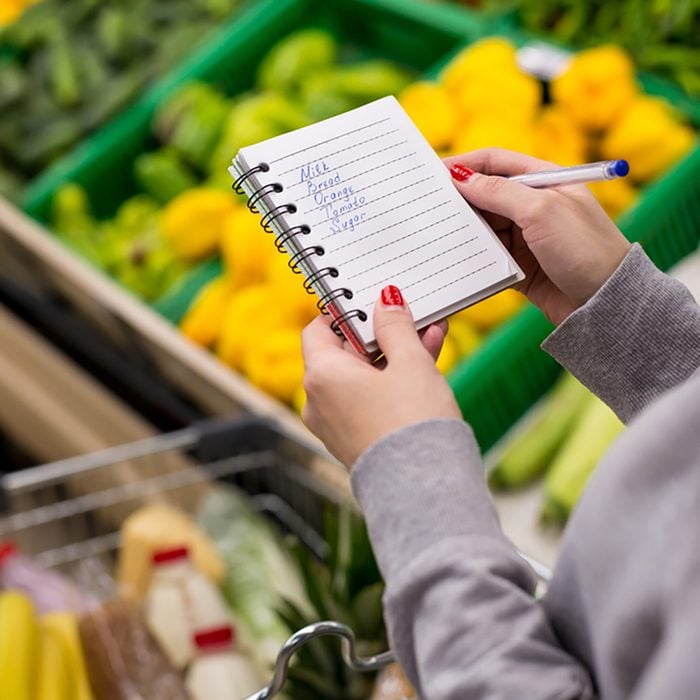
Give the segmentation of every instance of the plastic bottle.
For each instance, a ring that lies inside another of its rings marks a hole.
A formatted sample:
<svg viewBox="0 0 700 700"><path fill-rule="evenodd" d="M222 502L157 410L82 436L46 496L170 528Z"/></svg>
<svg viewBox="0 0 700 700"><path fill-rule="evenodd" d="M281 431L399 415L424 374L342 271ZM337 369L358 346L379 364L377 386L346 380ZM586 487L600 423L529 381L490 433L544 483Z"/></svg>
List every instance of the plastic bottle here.
<svg viewBox="0 0 700 700"><path fill-rule="evenodd" d="M186 687L193 700L242 700L259 691L265 684L262 680L254 663L248 658L236 650L235 641L235 629L230 625L195 632L194 639L197 655L191 666L186 679Z"/></svg>
<svg viewBox="0 0 700 700"><path fill-rule="evenodd" d="M0 588L21 591L31 598L38 614L42 615L51 612L80 612L88 607L88 599L68 578L54 571L39 566L28 556L21 553L13 542L0 542Z"/></svg>
<svg viewBox="0 0 700 700"><path fill-rule="evenodd" d="M223 597L216 587L192 565L187 547L179 547L156 551L152 556L153 572L145 603L145 616L151 632L161 646L171 663L178 669L184 668L194 656L192 634L195 629L206 629L231 623L231 616Z"/></svg>

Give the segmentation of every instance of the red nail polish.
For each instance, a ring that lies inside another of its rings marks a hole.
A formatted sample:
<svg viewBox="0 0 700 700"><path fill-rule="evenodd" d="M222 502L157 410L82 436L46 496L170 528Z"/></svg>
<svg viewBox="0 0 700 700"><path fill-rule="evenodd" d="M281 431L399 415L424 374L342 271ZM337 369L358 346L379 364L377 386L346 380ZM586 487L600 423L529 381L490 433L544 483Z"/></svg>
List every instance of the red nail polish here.
<svg viewBox="0 0 700 700"><path fill-rule="evenodd" d="M382 303L386 306L403 306L404 302L403 297L398 287L393 285L389 285L381 290L381 297Z"/></svg>
<svg viewBox="0 0 700 700"><path fill-rule="evenodd" d="M467 181L474 173L474 171L464 166L458 164L454 164L450 169L451 176L455 179L461 182Z"/></svg>

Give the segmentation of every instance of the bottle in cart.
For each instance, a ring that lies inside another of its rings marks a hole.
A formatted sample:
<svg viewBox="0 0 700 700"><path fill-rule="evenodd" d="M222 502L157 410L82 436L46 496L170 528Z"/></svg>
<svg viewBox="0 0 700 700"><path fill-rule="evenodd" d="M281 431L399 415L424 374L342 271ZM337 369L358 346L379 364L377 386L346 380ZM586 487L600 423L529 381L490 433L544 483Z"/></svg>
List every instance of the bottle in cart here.
<svg viewBox="0 0 700 700"><path fill-rule="evenodd" d="M183 546L156 551L152 557L153 572L145 603L145 615L150 630L175 668L184 669L194 657L193 630L210 628L232 623L230 613L223 597L216 587L192 565L187 547Z"/></svg>
<svg viewBox="0 0 700 700"><path fill-rule="evenodd" d="M196 648L196 656L187 675L186 686L193 700L242 700L257 692L265 685L254 663L248 658L237 650L235 630L231 624L220 627L199 631L194 634L194 644Z"/></svg>

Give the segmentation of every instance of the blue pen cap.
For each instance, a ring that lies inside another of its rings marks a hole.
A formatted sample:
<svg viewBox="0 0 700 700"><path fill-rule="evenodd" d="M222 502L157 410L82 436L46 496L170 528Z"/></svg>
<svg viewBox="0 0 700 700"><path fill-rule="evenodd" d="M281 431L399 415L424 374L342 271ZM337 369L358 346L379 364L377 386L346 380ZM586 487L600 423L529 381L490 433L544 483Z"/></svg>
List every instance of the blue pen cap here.
<svg viewBox="0 0 700 700"><path fill-rule="evenodd" d="M622 159L620 160L612 161L610 170L611 174L617 177L623 177L627 175L630 170L629 164L626 160Z"/></svg>

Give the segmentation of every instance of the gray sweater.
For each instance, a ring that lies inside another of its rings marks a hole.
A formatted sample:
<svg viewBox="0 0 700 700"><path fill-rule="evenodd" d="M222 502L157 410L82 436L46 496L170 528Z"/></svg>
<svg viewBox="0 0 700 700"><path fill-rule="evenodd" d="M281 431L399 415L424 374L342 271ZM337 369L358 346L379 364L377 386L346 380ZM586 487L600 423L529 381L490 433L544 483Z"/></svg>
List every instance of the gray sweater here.
<svg viewBox="0 0 700 700"><path fill-rule="evenodd" d="M597 295L560 325L542 347L605 401L629 426L600 464L566 529L559 562L545 597L535 600L533 574L502 533L485 482L480 452L469 426L458 420L433 420L404 428L375 443L359 458L352 471L353 489L364 511L379 564L386 581L385 612L392 648L423 700L526 700L584 698L651 700L700 699L700 385L700 309L683 285L660 273L636 245Z"/></svg>

